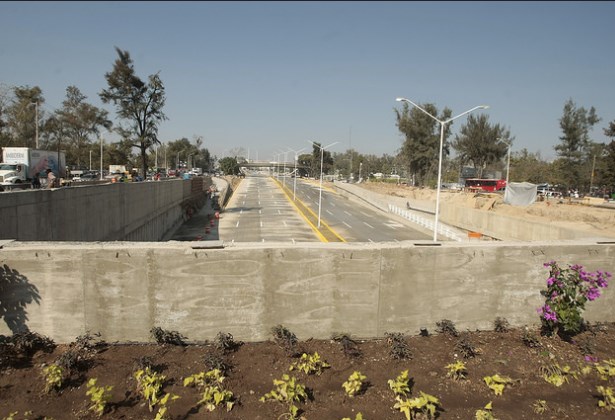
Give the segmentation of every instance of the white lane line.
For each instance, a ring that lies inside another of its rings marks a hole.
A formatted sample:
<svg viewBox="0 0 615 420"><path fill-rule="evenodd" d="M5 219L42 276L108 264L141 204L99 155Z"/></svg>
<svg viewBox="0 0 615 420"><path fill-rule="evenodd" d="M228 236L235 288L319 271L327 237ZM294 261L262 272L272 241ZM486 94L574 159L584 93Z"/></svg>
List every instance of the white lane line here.
<svg viewBox="0 0 615 420"><path fill-rule="evenodd" d="M363 222L364 224L370 228L374 229L375 228L366 222Z"/></svg>
<svg viewBox="0 0 615 420"><path fill-rule="evenodd" d="M263 223L261 220L260 225L261 229L263 227Z"/></svg>
<svg viewBox="0 0 615 420"><path fill-rule="evenodd" d="M333 207L335 207L337 206L333 203L331 203L329 204Z"/></svg>
<svg viewBox="0 0 615 420"><path fill-rule="evenodd" d="M241 209L239 214L241 215L243 213L243 209Z"/></svg>
<svg viewBox="0 0 615 420"><path fill-rule="evenodd" d="M245 205L245 199L242 203L242 205Z"/></svg>
<svg viewBox="0 0 615 420"><path fill-rule="evenodd" d="M236 227L239 227L239 220L236 224Z"/></svg>
<svg viewBox="0 0 615 420"><path fill-rule="evenodd" d="M287 226L287 224L285 220L283 220L283 223L286 228Z"/></svg>
<svg viewBox="0 0 615 420"><path fill-rule="evenodd" d="M374 243L374 241L368 238L368 240L370 243Z"/></svg>
<svg viewBox="0 0 615 420"><path fill-rule="evenodd" d="M329 215L333 215L333 213L331 211L327 210L326 211Z"/></svg>
<svg viewBox="0 0 615 420"><path fill-rule="evenodd" d="M259 210L259 214L262 214L262 210L260 208Z"/></svg>
<svg viewBox="0 0 615 420"><path fill-rule="evenodd" d="M265 242L265 239L263 237L262 242Z"/></svg>
<svg viewBox="0 0 615 420"><path fill-rule="evenodd" d="M293 244L295 244L296 243L294 238L291 238Z"/></svg>
<svg viewBox="0 0 615 420"><path fill-rule="evenodd" d="M352 215L350 212L346 211L344 211L345 214L349 216L353 216Z"/></svg>
<svg viewBox="0 0 615 420"><path fill-rule="evenodd" d="M351 229L352 229L352 226L345 222L342 222L344 225Z"/></svg>
<svg viewBox="0 0 615 420"><path fill-rule="evenodd" d="M281 214L281 210L278 209L278 214Z"/></svg>

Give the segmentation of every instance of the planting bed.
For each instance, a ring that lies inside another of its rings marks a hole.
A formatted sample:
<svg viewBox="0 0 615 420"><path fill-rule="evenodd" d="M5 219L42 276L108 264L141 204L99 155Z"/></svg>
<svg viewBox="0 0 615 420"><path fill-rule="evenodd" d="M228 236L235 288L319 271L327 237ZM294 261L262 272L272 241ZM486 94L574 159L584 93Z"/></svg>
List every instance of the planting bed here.
<svg viewBox="0 0 615 420"><path fill-rule="evenodd" d="M0 420L16 412L15 419L86 419L99 417L87 408L92 404L86 395L88 379L96 377L100 386L112 385L111 397L101 418L112 419L154 419L158 408L151 411L138 391L134 371L146 365L166 376L162 392L181 397L168 403L167 419L270 419L288 418L288 405L275 401L260 402L260 398L274 389L273 381L288 373L307 389L308 401L297 403L299 415L306 419L355 419L358 413L368 420L404 419L405 415L392 407L397 403L388 383L408 369L410 398L418 397L422 391L437 398L439 402L438 419L474 419L476 411L492 401L492 414L499 419L553 419L614 418L615 412L599 408L600 395L596 386L615 387L615 378L600 379L594 364L615 358L615 324L594 325L568 342L556 337L541 336L538 328L461 332L456 336L447 331L402 337L407 347L393 347L402 335L390 334L381 339L364 341L353 338L344 346L340 340L314 340L302 337L292 348L272 335L271 341L256 343L239 343L224 350L216 339L209 343L178 345L165 344L105 343L93 339L56 347L51 351L22 352L17 359L7 360L5 351L0 379ZM197 403L201 396L197 389L183 386L184 377L209 370L214 366L226 367L224 387L233 393L235 404L229 413L221 406L211 413ZM45 391L46 381L41 369L60 360L75 367L59 390ZM303 352L310 354L317 352L330 367L324 369L321 375L309 375L289 368ZM346 394L342 385L356 370L367 377L362 392L352 397ZM502 395L495 395L482 378L496 374L509 377L513 382L505 386ZM556 366L572 368L560 388L549 383L542 377ZM462 360L467 368L467 378L455 380L447 376L447 365ZM581 373L582 367L592 367L591 372Z"/></svg>

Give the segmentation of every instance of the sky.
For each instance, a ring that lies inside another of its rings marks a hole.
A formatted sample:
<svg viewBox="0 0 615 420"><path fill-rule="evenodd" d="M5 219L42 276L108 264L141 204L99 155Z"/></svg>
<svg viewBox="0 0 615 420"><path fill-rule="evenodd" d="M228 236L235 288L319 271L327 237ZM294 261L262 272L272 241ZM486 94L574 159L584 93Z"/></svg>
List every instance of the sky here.
<svg viewBox="0 0 615 420"><path fill-rule="evenodd" d="M418 104L432 103L440 110L448 106L455 116L479 105L488 105L490 109L473 111L487 114L491 125L499 124L512 132L512 154L523 149L549 160L557 157L554 148L562 134L559 124L567 100L584 109L594 107L601 120L589 134L595 142L609 142L603 131L615 117L615 2L388 2L384 1L268 2L90 2L0 2L0 86L40 86L45 102L41 108L47 115L62 106L68 85L78 87L90 103L107 110L117 123L114 106L102 103L98 94L107 87L104 74L110 72L117 57L116 47L129 52L137 75L144 80L158 72L166 91L165 120L160 124L159 139L163 142L200 136L211 153L222 158L242 148L249 159L275 160L279 153L293 151L310 152L312 140L339 154L351 148L362 154L395 155L404 140L396 126L395 110L403 107L395 98L403 96ZM468 119L465 115L451 124L453 136ZM117 139L116 134L105 132L105 142Z"/></svg>

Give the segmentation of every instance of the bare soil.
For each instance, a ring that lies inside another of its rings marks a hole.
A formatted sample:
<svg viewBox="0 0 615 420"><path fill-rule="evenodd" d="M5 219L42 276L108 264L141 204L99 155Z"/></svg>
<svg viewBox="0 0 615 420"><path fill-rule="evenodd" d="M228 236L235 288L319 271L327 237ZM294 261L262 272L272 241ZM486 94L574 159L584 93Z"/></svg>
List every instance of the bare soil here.
<svg viewBox="0 0 615 420"><path fill-rule="evenodd" d="M541 336L539 330L521 329L504 331L467 331L455 336L445 331L403 337L404 348L394 347L390 335L380 340L356 341L354 348L333 340L299 340L292 351L275 340L257 343L237 343L236 348L223 351L217 342L184 345L124 343L110 344L99 342L82 352L76 367L60 389L46 392L42 368L63 359L70 350L75 354L76 344L58 346L50 352L40 351L22 359L17 366L5 367L0 378L0 418L6 418L13 412L18 419L94 419L98 416L87 408L92 405L87 394L87 379L98 378L98 385L113 385L112 396L102 417L112 419L154 419L157 412L156 406L152 413L138 391L134 373L138 367L148 364L166 377L162 392L178 395L179 399L168 403L167 419L268 419L288 418L288 405L275 401L260 402L260 398L274 389L273 381L288 373L307 389L308 400L296 404L302 419L355 419L359 412L366 419L405 419L404 415L393 407L396 401L388 383L405 370L409 371L410 399L419 396L421 391L439 399L438 419L475 419L475 412L491 401L495 419L550 419L613 418L613 413L598 407L597 385L614 387L615 378L601 379L595 368L588 373L581 373L582 367L615 358L615 324L594 325L568 342L558 337ZM183 386L183 379L189 375L209 370L215 366L226 366L225 388L233 393L234 406L228 413L222 406L211 412L198 403L201 396L197 389ZM309 354L316 352L330 365L319 376L288 369L302 351ZM568 382L559 387L546 382L542 375L556 365L569 366L574 373L567 375ZM362 393L352 397L346 395L342 385L355 370L367 377ZM508 376L512 381L500 395L495 395L482 378L496 374ZM446 366L458 360L463 361L467 368L467 379L455 380L447 376Z"/></svg>

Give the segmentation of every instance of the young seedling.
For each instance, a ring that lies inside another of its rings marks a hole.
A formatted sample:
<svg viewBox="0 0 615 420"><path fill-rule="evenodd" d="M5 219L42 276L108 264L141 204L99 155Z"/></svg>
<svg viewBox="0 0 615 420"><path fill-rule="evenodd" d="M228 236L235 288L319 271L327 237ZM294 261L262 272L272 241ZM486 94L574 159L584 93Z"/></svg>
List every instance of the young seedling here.
<svg viewBox="0 0 615 420"><path fill-rule="evenodd" d="M153 371L150 367L146 367L135 372L134 376L137 381L137 390L143 397L147 401L150 412L153 411L154 406L161 401L161 393L163 384L166 377L160 373Z"/></svg>
<svg viewBox="0 0 615 420"><path fill-rule="evenodd" d="M446 376L454 380L459 380L466 379L467 373L467 369L465 363L461 361L455 361L457 362L447 365L446 368L448 371Z"/></svg>
<svg viewBox="0 0 615 420"><path fill-rule="evenodd" d="M475 420L496 420L492 412L492 402L488 402L483 409L480 409L475 412Z"/></svg>
<svg viewBox="0 0 615 420"><path fill-rule="evenodd" d="M45 388L45 392L49 393L53 390L58 390L62 387L63 383L63 376L64 372L62 368L56 364L52 364L43 368L43 373L45 377L46 384Z"/></svg>
<svg viewBox="0 0 615 420"><path fill-rule="evenodd" d="M561 386L565 383L569 383L569 375L575 376L575 372L571 372L571 367L566 365L562 367L557 363L545 367L543 366L540 367L540 372L543 378L549 383L557 387Z"/></svg>
<svg viewBox="0 0 615 420"><path fill-rule="evenodd" d="M330 365L321 359L319 354L316 352L312 355L303 353L299 360L291 365L289 369L291 371L296 369L305 373L306 374L315 374L319 376L323 371L325 369L330 367Z"/></svg>
<svg viewBox="0 0 615 420"><path fill-rule="evenodd" d="M398 395L396 398L397 403L393 406L405 415L407 419L424 418L431 419L435 419L440 405L439 400L433 396L420 391L420 396L412 399L402 400Z"/></svg>
<svg viewBox="0 0 615 420"><path fill-rule="evenodd" d="M359 371L355 371L349 376L348 380L343 383L342 386L346 392L348 396L352 397L361 393L365 385L364 381L368 378Z"/></svg>
<svg viewBox="0 0 615 420"><path fill-rule="evenodd" d="M183 384L185 386L191 386L201 388L203 392L201 400L197 404L203 404L209 412L214 411L218 406L225 405L227 412L232 410L234 404L233 399L233 392L223 389L223 383L225 378L222 374L220 370L215 369L206 373L202 372L188 376L184 379Z"/></svg>
<svg viewBox="0 0 615 420"><path fill-rule="evenodd" d="M502 395L506 385L510 384L514 381L508 377L504 376L500 376L499 374L496 374L492 376L487 376L483 378L488 387L494 391L495 395Z"/></svg>
<svg viewBox="0 0 615 420"><path fill-rule="evenodd" d="M114 386L97 386L97 378L90 378L87 384L87 389L86 396L90 396L90 399L93 404L89 409L95 411L99 416L103 415L108 403L112 397L111 392Z"/></svg>
<svg viewBox="0 0 615 420"><path fill-rule="evenodd" d="M278 401L284 403L288 406L288 413L285 414L290 418L288 419L294 420L298 418L299 409L294 403L304 401L307 399L307 395L305 387L297 382L296 378L283 374L282 380L274 379L273 382L276 388L260 398L261 402L272 400Z"/></svg>
<svg viewBox="0 0 615 420"><path fill-rule="evenodd" d="M596 388L598 393L603 397L598 402L598 406L608 411L611 411L615 409L615 396L613 388L609 387L597 386Z"/></svg>
<svg viewBox="0 0 615 420"><path fill-rule="evenodd" d="M406 396L411 391L409 385L408 370L404 370L398 375L395 380L389 379L387 383L392 391L394 392L395 396Z"/></svg>

